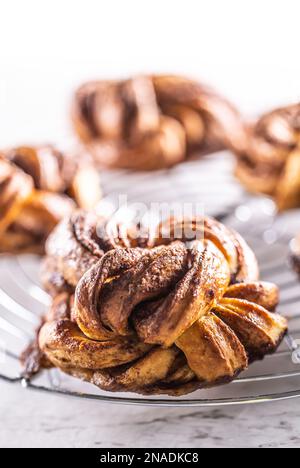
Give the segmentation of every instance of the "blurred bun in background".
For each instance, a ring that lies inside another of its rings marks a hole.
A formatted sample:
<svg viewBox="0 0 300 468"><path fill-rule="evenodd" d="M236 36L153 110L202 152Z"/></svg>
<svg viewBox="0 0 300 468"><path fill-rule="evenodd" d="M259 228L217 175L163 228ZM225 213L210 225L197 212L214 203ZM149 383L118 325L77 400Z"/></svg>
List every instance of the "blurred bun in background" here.
<svg viewBox="0 0 300 468"><path fill-rule="evenodd" d="M300 104L296 104L277 109L265 114L249 129L247 137L247 151L238 153L238 163L236 172L239 179L246 187L249 191L271 195L276 201L279 210L283 210L300 206Z"/></svg>
<svg viewBox="0 0 300 468"><path fill-rule="evenodd" d="M64 153L51 145L42 145L40 146L23 146L4 151L0 156L0 253L22 253L26 252L35 253L43 253L45 241L56 224L69 214L78 206L83 208L92 209L99 202L101 195L99 174L94 168L88 157L81 154Z"/></svg>
<svg viewBox="0 0 300 468"><path fill-rule="evenodd" d="M187 159L196 153L205 154L226 148L243 151L245 140L244 127L239 113L232 104L211 89L195 81L175 75L150 75L148 76L138 76L122 81L95 81L84 84L78 89L74 97L72 109L72 118L75 130L80 140L92 154L99 165L103 166L144 170L160 169L170 167Z"/></svg>

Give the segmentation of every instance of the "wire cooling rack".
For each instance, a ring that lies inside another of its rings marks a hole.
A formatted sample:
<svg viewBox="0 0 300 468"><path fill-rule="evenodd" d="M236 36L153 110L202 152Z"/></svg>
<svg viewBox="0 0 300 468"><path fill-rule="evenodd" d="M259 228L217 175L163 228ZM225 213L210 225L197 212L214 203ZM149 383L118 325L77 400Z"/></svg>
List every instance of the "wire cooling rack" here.
<svg viewBox="0 0 300 468"><path fill-rule="evenodd" d="M116 403L164 406L215 406L263 402L300 397L300 284L296 276L290 269L288 258L290 241L295 233L300 230L300 211L293 211L275 218L274 205L268 200L261 198L251 198L245 194L232 177L232 163L227 155L217 155L200 161L192 161L168 171L155 173L135 174L124 171L110 171L103 173L103 182L105 197L99 210L114 209L120 194L127 194L129 204L136 202L201 202L206 214L214 215L236 229L243 235L254 250L259 260L262 279L275 282L281 288L281 300L279 311L289 318L289 333L276 353L254 364L236 380L230 384L207 390L199 390L191 394L180 398L155 396L146 398L132 394L113 393L103 392L96 387L66 375L56 369L46 370L28 382L22 378L19 357L21 352L34 335L34 331L50 303L50 299L39 283L39 259L32 256L22 256L18 257L6 256L0 257L0 378L31 389Z"/></svg>

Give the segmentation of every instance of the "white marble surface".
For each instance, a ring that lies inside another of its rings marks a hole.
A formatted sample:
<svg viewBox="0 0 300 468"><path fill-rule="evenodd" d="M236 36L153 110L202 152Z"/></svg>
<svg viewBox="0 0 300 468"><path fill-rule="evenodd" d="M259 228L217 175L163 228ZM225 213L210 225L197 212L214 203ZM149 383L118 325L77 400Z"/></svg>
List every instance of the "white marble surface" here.
<svg viewBox="0 0 300 468"><path fill-rule="evenodd" d="M220 447L246 447L287 448L300 446L300 400L294 400L269 404L222 408L182 408L184 409L134 407L103 404L95 401L84 401L74 398L69 399L52 395L47 395L23 389L18 386L0 382L0 447L85 447L104 448L121 447L137 447L146 448L151 447L186 448Z"/></svg>

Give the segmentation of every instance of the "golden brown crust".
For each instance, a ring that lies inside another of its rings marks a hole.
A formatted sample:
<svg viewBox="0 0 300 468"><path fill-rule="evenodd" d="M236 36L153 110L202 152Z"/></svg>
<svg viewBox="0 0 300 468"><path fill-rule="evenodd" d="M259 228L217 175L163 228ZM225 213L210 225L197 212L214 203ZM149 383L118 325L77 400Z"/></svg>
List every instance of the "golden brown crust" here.
<svg viewBox="0 0 300 468"><path fill-rule="evenodd" d="M118 366L135 360L145 353L150 347L134 338L119 338L103 341L90 340L80 332L77 325L68 320L61 320L63 321L48 322L43 326L39 336L40 347L46 355L51 355L51 362L58 367L78 367L93 370Z"/></svg>
<svg viewBox="0 0 300 468"><path fill-rule="evenodd" d="M241 181L250 191L255 192L264 193L271 196L275 199L279 209L283 210L300 206L300 128L299 124L300 120L300 103L286 107L277 109L264 115L258 120L256 124L249 128L247 141L248 140L246 151L238 152L237 176Z"/></svg>
<svg viewBox="0 0 300 468"><path fill-rule="evenodd" d="M122 81L97 81L86 83L78 89L74 97L72 111L72 119L76 133L99 163L106 166L150 170L168 167L185 160L194 152L208 153L226 147L234 148L239 151L244 148L244 129L239 114L233 106L210 89L192 80L172 75L155 75L153 76L138 76Z"/></svg>
<svg viewBox="0 0 300 468"><path fill-rule="evenodd" d="M286 325L286 319L277 314L271 313L261 306L245 299L235 298L223 298L214 310L217 315L232 329L243 343L248 354L251 358L259 356L263 356L267 353L274 352L282 338Z"/></svg>
<svg viewBox="0 0 300 468"><path fill-rule="evenodd" d="M49 316L39 335L40 348L54 365L66 372L89 381L106 390L115 391L130 391L145 394L165 393L171 395L179 395L202 388L230 381L249 365L247 361L262 357L276 349L287 329L287 321L273 311L278 303L278 290L275 285L258 281L257 265L253 253L237 234L213 220L205 218L200 221L169 220L169 239L164 238L167 224L159 226L154 236L150 238L148 248L118 246L118 239L110 240L116 243L116 248L109 250L86 271L76 287L74 301L67 292L55 299ZM179 231L182 226L195 228L193 232L189 230Z"/></svg>
<svg viewBox="0 0 300 468"><path fill-rule="evenodd" d="M0 205L0 252L19 253L26 252L43 253L45 240L56 225L63 217L68 215L75 209L75 202L69 197L72 196L77 204L91 208L100 198L98 175L89 162L80 160L79 156L73 157L62 153L51 145L35 147L18 147L5 152L0 158L0 182L1 186ZM91 191L87 192L85 181L89 176Z"/></svg>
<svg viewBox="0 0 300 468"><path fill-rule="evenodd" d="M231 282L250 281L258 279L258 267L254 254L241 237L215 220L207 217L200 217L192 221L172 218L158 225L156 229L142 231L136 224L118 224L112 219L108 220L94 213L78 210L67 219L63 220L52 233L47 242L46 247L47 256L51 258L51 262L46 261L47 266L44 270L43 279L47 291L53 289L52 295L59 294L59 289L55 294L55 284L51 286L51 276L56 282L58 273L65 282L75 288L78 282L86 271L97 263L106 252L119 248L151 248L167 244L176 240L183 240L188 243L198 239L207 239L212 241L224 255L230 266Z"/></svg>
<svg viewBox="0 0 300 468"><path fill-rule="evenodd" d="M177 339L176 344L185 354L189 367L193 370L199 381L207 382L208 385L225 378L231 378L248 366L248 359L245 349L233 331L221 320L213 314L210 314L197 321Z"/></svg>
<svg viewBox="0 0 300 468"><path fill-rule="evenodd" d="M244 283L234 284L229 287L225 293L224 297L229 298L234 298L245 299L249 301L257 304L271 311L275 310L275 309L279 302L279 291L277 287L273 283L263 282L256 282L250 283Z"/></svg>

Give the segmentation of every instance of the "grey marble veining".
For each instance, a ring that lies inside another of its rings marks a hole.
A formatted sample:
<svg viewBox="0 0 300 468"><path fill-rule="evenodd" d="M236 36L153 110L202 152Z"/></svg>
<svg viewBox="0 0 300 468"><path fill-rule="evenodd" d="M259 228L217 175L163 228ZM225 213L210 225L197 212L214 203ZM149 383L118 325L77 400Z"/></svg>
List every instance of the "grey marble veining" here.
<svg viewBox="0 0 300 468"><path fill-rule="evenodd" d="M95 401L87 401L44 394L23 389L18 386L0 383L0 447L9 447L142 447L194 448L211 447L279 447L283 448L300 446L300 400L296 400L257 405L221 408L151 408L103 404Z"/></svg>

